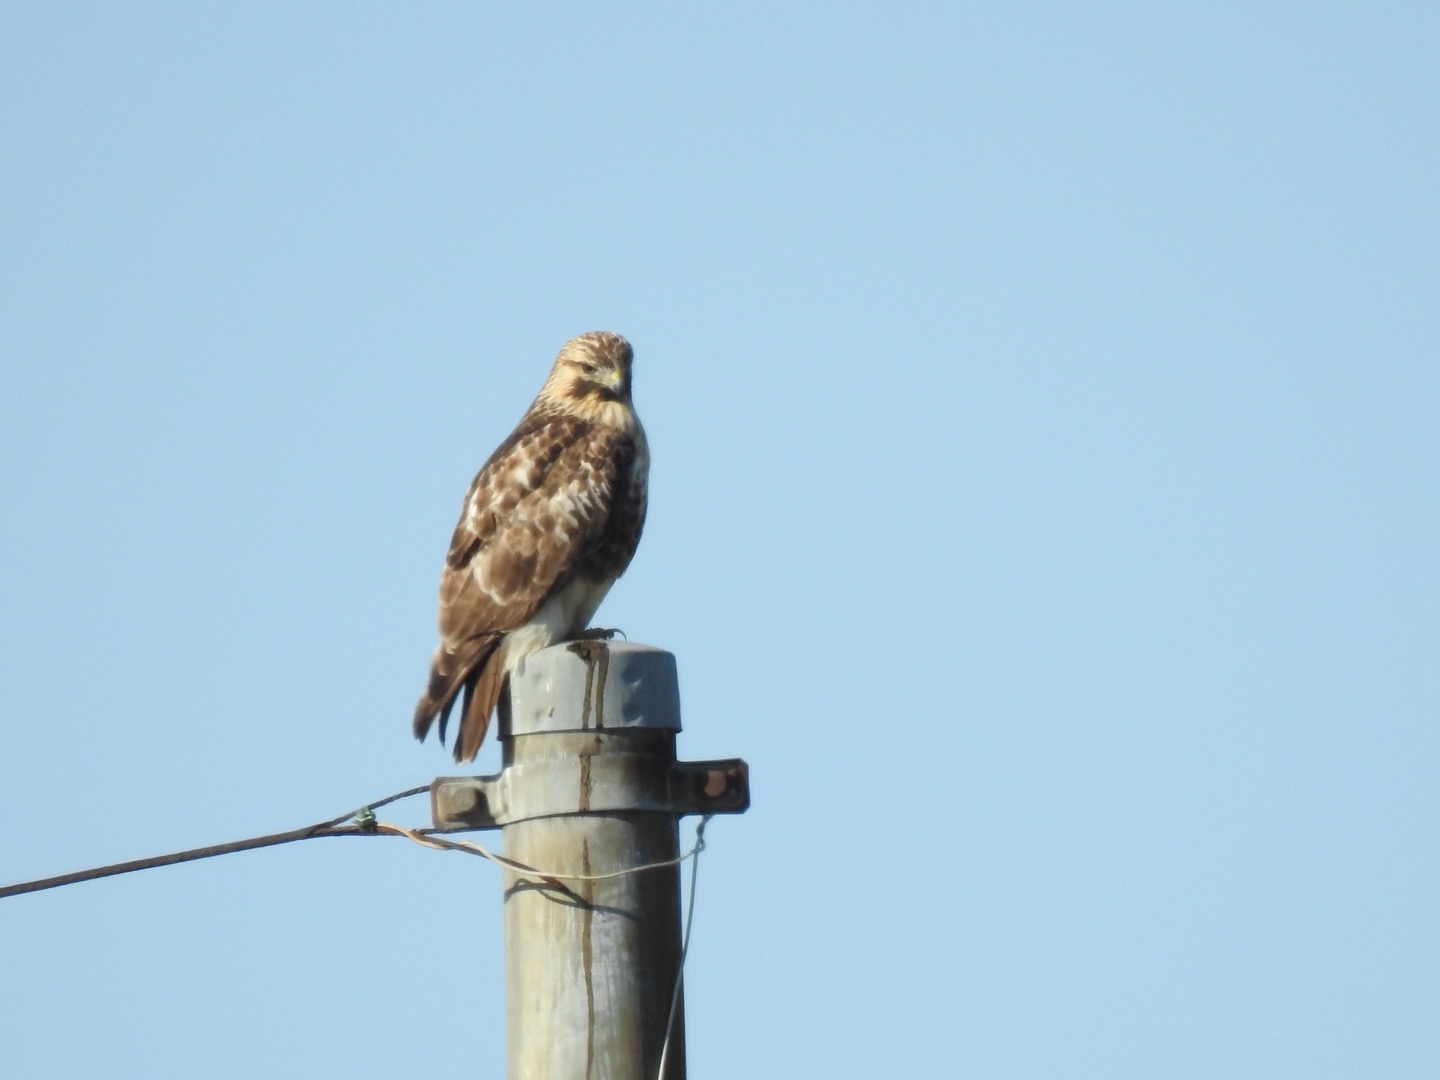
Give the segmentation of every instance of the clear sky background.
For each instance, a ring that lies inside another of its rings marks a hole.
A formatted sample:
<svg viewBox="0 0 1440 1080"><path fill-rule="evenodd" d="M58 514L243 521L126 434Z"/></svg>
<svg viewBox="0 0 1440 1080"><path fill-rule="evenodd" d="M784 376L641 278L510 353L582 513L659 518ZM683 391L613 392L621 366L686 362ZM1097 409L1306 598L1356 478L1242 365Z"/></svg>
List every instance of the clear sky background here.
<svg viewBox="0 0 1440 1080"><path fill-rule="evenodd" d="M1440 1073L1440 923L1440 8L1423 3L506 5L442 3L73 4L9 2L0 16L0 713L0 882L15 881L312 823L455 769L445 752L408 734L431 648L439 568L466 483L531 400L563 340L596 327L628 335L653 456L651 520L637 558L596 620L678 654L685 714L681 756L749 759L754 809L709 829L687 987L691 1077L1432 1078ZM503 1075L501 878L489 863L386 840L321 840L0 901L0 1074L45 1077ZM424 825L426 807L402 803L388 819Z"/></svg>

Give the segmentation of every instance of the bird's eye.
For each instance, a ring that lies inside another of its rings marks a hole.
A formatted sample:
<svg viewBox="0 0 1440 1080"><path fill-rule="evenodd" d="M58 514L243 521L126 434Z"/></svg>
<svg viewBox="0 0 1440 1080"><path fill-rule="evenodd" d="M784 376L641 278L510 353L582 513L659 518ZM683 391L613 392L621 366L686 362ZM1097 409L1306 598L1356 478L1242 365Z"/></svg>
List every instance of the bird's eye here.
<svg viewBox="0 0 1440 1080"><path fill-rule="evenodd" d="M588 375L592 375L597 371L597 366L594 362L588 361L581 361L579 366L584 374Z"/></svg>

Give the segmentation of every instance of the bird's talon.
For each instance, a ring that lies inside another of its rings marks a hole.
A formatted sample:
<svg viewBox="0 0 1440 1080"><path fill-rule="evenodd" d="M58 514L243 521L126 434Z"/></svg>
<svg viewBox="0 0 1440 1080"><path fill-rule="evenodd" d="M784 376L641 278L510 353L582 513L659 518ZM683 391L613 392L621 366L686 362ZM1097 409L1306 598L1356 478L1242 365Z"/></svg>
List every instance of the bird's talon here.
<svg viewBox="0 0 1440 1080"><path fill-rule="evenodd" d="M617 635L624 636L623 631L617 628L595 628L591 627L584 630L575 636L575 640L613 640Z"/></svg>

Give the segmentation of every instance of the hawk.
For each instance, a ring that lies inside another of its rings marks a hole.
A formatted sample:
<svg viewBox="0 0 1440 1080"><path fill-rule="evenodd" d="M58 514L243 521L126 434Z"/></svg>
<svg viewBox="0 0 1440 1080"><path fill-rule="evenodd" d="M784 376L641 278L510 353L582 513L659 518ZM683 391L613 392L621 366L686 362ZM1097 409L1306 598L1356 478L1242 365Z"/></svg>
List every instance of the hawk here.
<svg viewBox="0 0 1440 1080"><path fill-rule="evenodd" d="M498 447L471 483L447 554L439 588L439 645L432 658L428 685L415 710L412 730L422 742L438 715L442 744L450 711L462 689L465 700L453 754L457 762L470 762L477 754L509 674L526 655L581 634L609 589L630 563L639 542L647 507L648 449L645 434L631 402L632 347L621 335L592 331L564 344L540 393L512 433Z"/></svg>

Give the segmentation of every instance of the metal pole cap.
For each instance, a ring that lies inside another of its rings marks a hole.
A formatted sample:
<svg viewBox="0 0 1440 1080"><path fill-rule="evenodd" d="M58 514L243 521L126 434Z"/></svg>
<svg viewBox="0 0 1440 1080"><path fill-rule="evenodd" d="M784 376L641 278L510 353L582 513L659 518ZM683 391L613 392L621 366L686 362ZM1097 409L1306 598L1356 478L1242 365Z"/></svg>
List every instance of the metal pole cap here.
<svg viewBox="0 0 1440 1080"><path fill-rule="evenodd" d="M625 641L581 640L552 646L523 658L509 676L510 716L501 715L500 738L539 733L635 728L681 731L678 681L674 654L663 649Z"/></svg>

